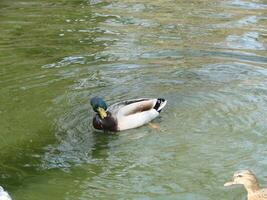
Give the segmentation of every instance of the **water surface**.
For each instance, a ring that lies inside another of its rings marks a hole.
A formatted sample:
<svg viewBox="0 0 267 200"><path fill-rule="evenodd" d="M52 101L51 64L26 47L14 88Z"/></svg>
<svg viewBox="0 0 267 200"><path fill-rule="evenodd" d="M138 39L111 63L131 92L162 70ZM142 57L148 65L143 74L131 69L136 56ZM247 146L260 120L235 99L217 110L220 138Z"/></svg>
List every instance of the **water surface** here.
<svg viewBox="0 0 267 200"><path fill-rule="evenodd" d="M49 199L53 200L94 199L126 199L145 200L152 199L215 200L244 199L246 195L243 188L225 189L223 185L237 169L251 169L256 173L261 184L266 184L267 154L266 140L267 128L267 55L266 50L267 4L265 0L245 1L188 0L180 1L150 1L146 0L132 1L117 1L85 0L75 1L31 0L15 1L1 0L0 5L0 146L0 185L7 189L14 199L23 200ZM91 110L88 99L95 95L102 95L109 104L122 100L139 97L165 97L169 103L155 123L160 124L160 131L151 129L147 126L113 135L105 135L94 131L90 123L94 114Z"/></svg>

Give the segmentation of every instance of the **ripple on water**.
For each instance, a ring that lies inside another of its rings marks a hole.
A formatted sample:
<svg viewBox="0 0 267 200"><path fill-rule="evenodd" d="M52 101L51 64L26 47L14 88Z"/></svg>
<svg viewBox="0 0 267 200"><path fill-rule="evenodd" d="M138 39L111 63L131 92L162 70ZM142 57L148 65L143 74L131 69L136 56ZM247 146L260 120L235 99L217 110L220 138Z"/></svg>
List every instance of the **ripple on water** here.
<svg viewBox="0 0 267 200"><path fill-rule="evenodd" d="M231 1L228 1L228 4L231 6L243 9L260 9L258 10L266 9L267 7L267 5L262 3L254 2L245 1L241 0L235 0Z"/></svg>
<svg viewBox="0 0 267 200"><path fill-rule="evenodd" d="M233 35L229 35L226 39L226 46L233 49L242 49L259 50L266 50L266 48L264 44L259 41L259 33L257 32L247 32L249 33L245 33L241 36Z"/></svg>
<svg viewBox="0 0 267 200"><path fill-rule="evenodd" d="M159 1L142 0L138 1L90 1L80 2L68 0L46 5L49 9L33 4L23 4L23 10L18 7L15 1L1 10L3 14L0 25L3 35L2 49L1 85L0 112L5 136L10 137L22 152L10 162L8 157L2 167L14 167L19 175L11 173L1 179L5 181L18 176L23 180L13 187L15 198L34 199L43 192L46 200L47 193L59 194L54 199L220 199L246 198L243 191L225 191L223 184L235 169L250 168L263 175L266 165L267 71L265 2L260 0L208 1ZM164 96L169 102L159 117L154 122L160 125L160 132L145 126L113 135L106 135L93 129L91 123L94 113L90 107L89 98L96 95L104 96L108 104L131 98ZM48 109L48 119L54 126L45 125L42 120ZM28 161L24 154L25 145L30 150L26 153L34 161ZM46 142L46 129L52 136ZM32 172L33 167L38 173ZM6 153L11 148L5 148ZM32 148L39 149L37 153Z"/></svg>
<svg viewBox="0 0 267 200"><path fill-rule="evenodd" d="M70 57L66 57L59 61L55 63L47 64L42 66L42 68L46 69L49 68L56 68L65 67L75 64L81 64L81 65L85 64L85 58L82 56L68 56Z"/></svg>

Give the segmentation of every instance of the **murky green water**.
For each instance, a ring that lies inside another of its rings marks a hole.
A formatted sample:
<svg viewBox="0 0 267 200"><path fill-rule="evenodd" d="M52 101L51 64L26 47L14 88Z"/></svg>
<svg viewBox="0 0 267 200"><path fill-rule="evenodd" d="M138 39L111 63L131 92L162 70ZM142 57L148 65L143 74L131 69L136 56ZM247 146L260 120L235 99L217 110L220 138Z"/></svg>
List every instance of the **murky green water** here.
<svg viewBox="0 0 267 200"><path fill-rule="evenodd" d="M238 169L252 169L258 176L260 183L266 184L267 166L267 51L267 2L263 0L229 0L221 1L211 0L155 1L141 0L137 1L65 0L0 0L0 179L0 185L7 189L15 200L133 199L137 200L160 199L176 199L187 200L244 199L246 195L243 188L225 189L222 184ZM94 132L90 124L93 115L88 100L95 95L101 95L110 103L125 99L140 97L165 97L168 101L168 106L155 122L160 125L161 131L153 130L146 126L116 135L108 136Z"/></svg>

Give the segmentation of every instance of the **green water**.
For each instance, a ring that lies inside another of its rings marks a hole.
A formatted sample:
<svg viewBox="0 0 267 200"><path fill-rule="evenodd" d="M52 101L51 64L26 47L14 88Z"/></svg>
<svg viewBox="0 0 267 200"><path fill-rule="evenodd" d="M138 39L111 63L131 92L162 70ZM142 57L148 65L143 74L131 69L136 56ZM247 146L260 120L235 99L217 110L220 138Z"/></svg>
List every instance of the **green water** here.
<svg viewBox="0 0 267 200"><path fill-rule="evenodd" d="M10 193L14 200L52 200L123 199L146 200L150 199L213 200L217 199L232 200L245 199L246 193L242 187L227 189L222 186L237 169L250 169L257 173L260 184L266 184L267 166L267 122L267 16L266 12L267 4L265 0L246 1L238 0L231 1L201 0L168 1L128 0L117 1L85 0L21 0L0 0L0 184ZM155 123L160 124L160 131L151 129L147 126L123 132L117 135L106 135L95 132L90 124L93 114L88 101L93 95L101 95L110 103L126 99L141 97L166 97L168 104Z"/></svg>

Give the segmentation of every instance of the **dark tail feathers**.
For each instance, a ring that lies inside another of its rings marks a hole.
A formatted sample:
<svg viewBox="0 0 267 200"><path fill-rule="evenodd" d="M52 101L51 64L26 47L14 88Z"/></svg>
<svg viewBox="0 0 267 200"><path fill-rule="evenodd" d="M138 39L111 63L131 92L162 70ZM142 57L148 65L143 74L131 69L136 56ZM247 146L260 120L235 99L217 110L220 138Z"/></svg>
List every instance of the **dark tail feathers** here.
<svg viewBox="0 0 267 200"><path fill-rule="evenodd" d="M168 101L162 98L158 98L156 103L154 107L155 110L160 113L161 111L165 106L167 102Z"/></svg>

